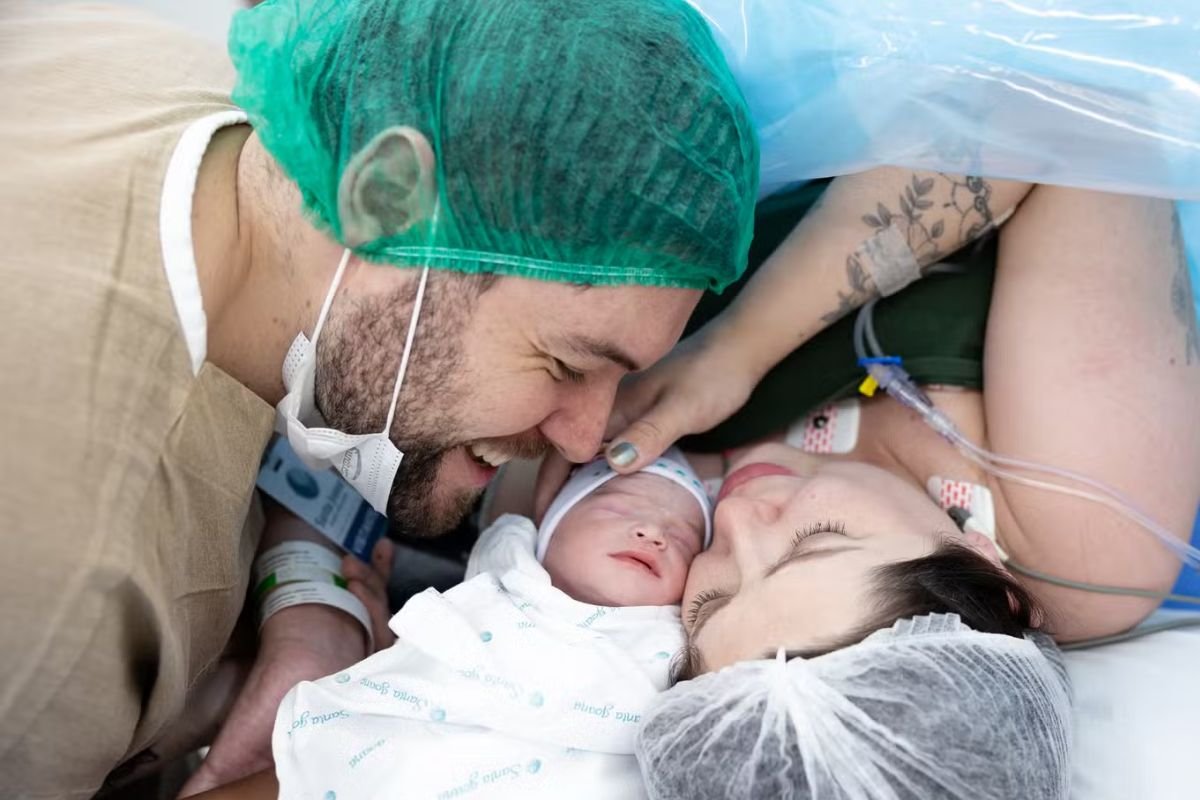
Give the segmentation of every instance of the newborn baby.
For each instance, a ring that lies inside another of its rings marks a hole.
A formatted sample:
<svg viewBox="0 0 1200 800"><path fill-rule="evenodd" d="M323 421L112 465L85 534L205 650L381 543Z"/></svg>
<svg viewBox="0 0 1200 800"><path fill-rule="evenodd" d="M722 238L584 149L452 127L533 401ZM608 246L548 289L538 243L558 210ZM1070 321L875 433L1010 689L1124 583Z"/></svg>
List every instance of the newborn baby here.
<svg viewBox="0 0 1200 800"><path fill-rule="evenodd" d="M690 562L706 545L711 533L711 506L699 480L679 451L673 451L632 477L615 475L601 459L577 470L553 502L540 529L524 516L504 515L482 534L470 557L466 581L443 594L430 589L412 598L390 622L398 642L340 674L297 686L281 703L272 740L281 797L558 798L568 788L576 799L644 796L633 740L644 709L668 684L671 661L684 642L678 607Z"/></svg>
<svg viewBox="0 0 1200 800"><path fill-rule="evenodd" d="M690 562L705 548L711 537L711 507L702 485L681 452L674 448L639 473L623 476L612 471L602 457L576 470L549 507L538 533L535 554L547 572L553 585L578 601L611 607L677 605L681 600ZM525 538L509 529L529 524L513 517L499 521L482 535L468 563L468 577L483 571L512 568L517 563L509 549L527 550Z"/></svg>

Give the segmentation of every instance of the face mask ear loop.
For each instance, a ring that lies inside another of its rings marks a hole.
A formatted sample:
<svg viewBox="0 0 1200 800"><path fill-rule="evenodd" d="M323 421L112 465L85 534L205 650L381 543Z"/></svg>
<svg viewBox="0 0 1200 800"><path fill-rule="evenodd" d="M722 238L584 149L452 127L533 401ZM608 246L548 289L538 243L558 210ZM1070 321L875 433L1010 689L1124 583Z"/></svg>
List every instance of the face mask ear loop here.
<svg viewBox="0 0 1200 800"><path fill-rule="evenodd" d="M397 408L398 399L403 383L415 338L415 334L421 310L429 272L429 267L425 266L422 271L402 358L394 386L392 398L386 423L382 432L384 436L389 436Z"/></svg>
<svg viewBox="0 0 1200 800"><path fill-rule="evenodd" d="M333 299L339 286L351 255L351 250L347 248L344 251L331 284L319 313L318 319L312 337L312 345L314 349L332 304Z"/></svg>
<svg viewBox="0 0 1200 800"><path fill-rule="evenodd" d="M415 333L422 307L430 268L427 263L423 268L414 305L402 358L393 390L393 394L386 422L382 434L389 438L396 411L413 344L415 340ZM435 204L431 218L431 225L435 231L438 226L440 211L440 204Z"/></svg>

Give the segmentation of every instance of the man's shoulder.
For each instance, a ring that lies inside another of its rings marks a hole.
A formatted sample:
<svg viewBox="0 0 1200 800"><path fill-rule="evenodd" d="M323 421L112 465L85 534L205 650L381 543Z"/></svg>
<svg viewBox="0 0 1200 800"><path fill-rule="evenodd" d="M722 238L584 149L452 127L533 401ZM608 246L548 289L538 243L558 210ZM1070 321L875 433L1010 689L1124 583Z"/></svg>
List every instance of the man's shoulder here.
<svg viewBox="0 0 1200 800"><path fill-rule="evenodd" d="M53 104L61 95L59 113L76 107L140 99L153 99L157 89L176 92L217 90L227 100L235 76L232 64L222 48L149 13L123 5L92 4L18 3L0 17L0 74L14 78L20 70L23 85L35 90L45 103Z"/></svg>

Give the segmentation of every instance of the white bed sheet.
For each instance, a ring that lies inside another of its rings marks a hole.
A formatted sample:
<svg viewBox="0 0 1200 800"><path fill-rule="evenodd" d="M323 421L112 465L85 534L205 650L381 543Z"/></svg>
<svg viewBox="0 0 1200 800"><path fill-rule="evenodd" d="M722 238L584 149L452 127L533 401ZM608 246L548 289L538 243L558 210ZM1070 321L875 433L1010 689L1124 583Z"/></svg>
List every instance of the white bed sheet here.
<svg viewBox="0 0 1200 800"><path fill-rule="evenodd" d="M1075 693L1076 734L1072 800L1197 800L1200 796L1200 627L1155 633L1133 641L1065 654ZM1159 612L1151 621L1173 618L1170 612Z"/></svg>

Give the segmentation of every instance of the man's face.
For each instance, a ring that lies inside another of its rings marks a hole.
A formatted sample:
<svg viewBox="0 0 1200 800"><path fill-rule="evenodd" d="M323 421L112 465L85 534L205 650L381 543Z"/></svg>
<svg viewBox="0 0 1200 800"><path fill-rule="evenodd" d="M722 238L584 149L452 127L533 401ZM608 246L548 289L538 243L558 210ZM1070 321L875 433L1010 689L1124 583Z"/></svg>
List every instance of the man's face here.
<svg viewBox="0 0 1200 800"><path fill-rule="evenodd" d="M628 371L648 368L674 345L700 296L700 291L651 287L583 287L502 276L480 294L476 277L434 272L430 276L406 378L390 435L405 454L389 502L389 515L407 534L436 536L458 523L501 464L513 457L533 457L553 446L571 461L584 462L598 452L619 381ZM360 264L335 302L318 350L317 404L330 426L349 433L367 432L383 428L404 344L416 285L415 271Z"/></svg>

